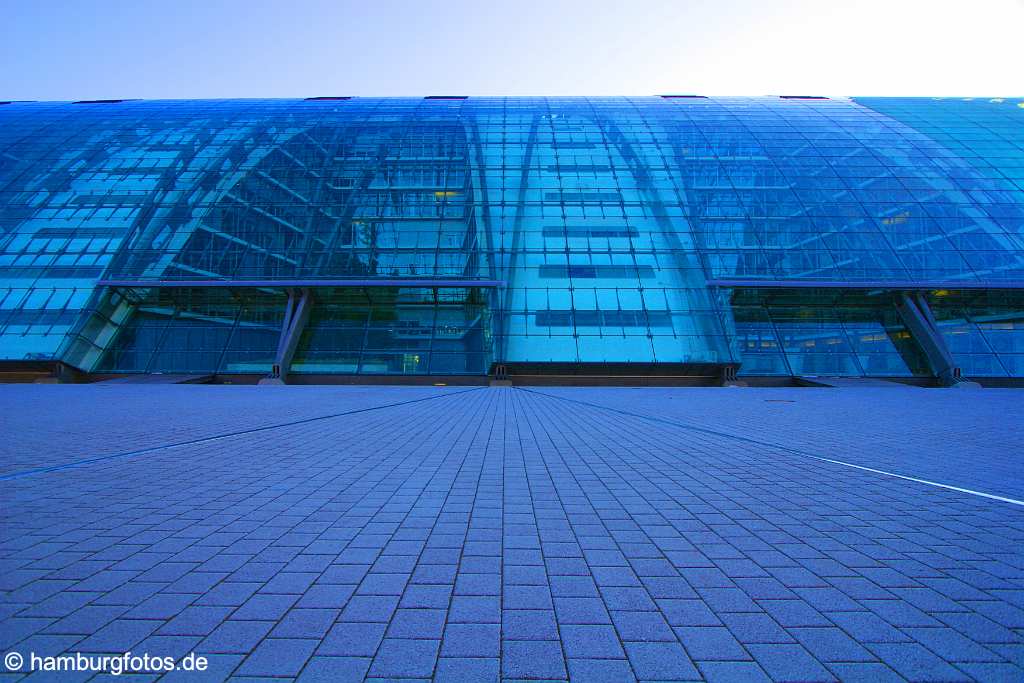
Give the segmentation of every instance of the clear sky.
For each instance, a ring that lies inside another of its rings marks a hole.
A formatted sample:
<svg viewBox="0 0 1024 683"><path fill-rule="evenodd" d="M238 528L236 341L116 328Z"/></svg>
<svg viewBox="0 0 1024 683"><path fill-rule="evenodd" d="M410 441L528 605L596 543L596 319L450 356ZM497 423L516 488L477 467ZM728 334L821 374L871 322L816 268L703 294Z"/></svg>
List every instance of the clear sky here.
<svg viewBox="0 0 1024 683"><path fill-rule="evenodd" d="M1024 93L1024 0L517 0L513 2L469 0L0 0L0 99L41 99L291 97L334 95L642 95L676 93L719 95L803 94L840 95L1018 96Z"/></svg>

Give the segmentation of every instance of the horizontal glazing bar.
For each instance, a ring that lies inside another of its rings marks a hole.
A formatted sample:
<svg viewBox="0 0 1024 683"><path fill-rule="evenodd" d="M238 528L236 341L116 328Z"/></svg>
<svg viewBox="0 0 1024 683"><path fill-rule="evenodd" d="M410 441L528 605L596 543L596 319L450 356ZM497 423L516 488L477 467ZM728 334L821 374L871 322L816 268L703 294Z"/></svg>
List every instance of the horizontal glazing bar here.
<svg viewBox="0 0 1024 683"><path fill-rule="evenodd" d="M706 281L709 286L728 288L785 288L856 289L915 290L984 290L988 291L1024 289L1024 281L1013 281L985 283L970 282L926 281L919 280L911 281L846 281L798 280L736 279L715 279Z"/></svg>
<svg viewBox="0 0 1024 683"><path fill-rule="evenodd" d="M448 279L300 279L236 280L99 280L98 286L118 287L160 288L181 287L262 287L280 288L291 287L407 287L421 288L440 287L481 287L492 288L505 286L506 282L502 280Z"/></svg>

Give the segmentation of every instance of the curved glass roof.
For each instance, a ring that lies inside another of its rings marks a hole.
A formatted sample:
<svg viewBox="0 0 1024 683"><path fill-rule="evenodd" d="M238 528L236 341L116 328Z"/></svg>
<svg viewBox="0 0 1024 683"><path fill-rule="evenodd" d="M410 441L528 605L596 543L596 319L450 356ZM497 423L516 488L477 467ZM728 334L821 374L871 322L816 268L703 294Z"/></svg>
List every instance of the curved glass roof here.
<svg viewBox="0 0 1024 683"><path fill-rule="evenodd" d="M527 315L532 326L636 329L636 339L611 341L626 361L664 358L689 360L722 357L734 324L715 303L712 285L752 283L873 286L1018 287L1024 282L1024 101L1017 99L932 100L928 99L716 98L673 96L632 98L331 98L314 100L120 101L73 103L9 103L0 108L0 356L9 357L53 353L99 283L382 281L500 286L493 302L500 359L561 360L556 342L516 342ZM660 341L655 328L671 329L672 343ZM44 329L43 338L24 339L27 328Z"/></svg>

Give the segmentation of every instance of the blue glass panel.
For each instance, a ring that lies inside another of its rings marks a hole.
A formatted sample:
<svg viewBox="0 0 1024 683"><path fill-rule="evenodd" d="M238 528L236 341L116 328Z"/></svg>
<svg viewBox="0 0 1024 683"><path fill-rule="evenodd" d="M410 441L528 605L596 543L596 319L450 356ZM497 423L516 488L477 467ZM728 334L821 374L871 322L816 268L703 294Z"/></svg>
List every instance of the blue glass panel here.
<svg viewBox="0 0 1024 683"><path fill-rule="evenodd" d="M742 362L749 373L916 374L885 324L844 318L845 306L819 303L811 320L792 320L761 303L735 309L707 282L737 280L1009 286L1024 283L1024 108L1020 99L950 100L876 98L834 99L640 97L181 101L128 101L106 104L16 103L0 108L0 358L63 358L92 370L266 372L276 346L284 287L227 301L217 294L120 293L98 284L108 279L153 281L440 278L502 282L487 292L468 287L448 302L432 299L346 303L340 293L320 302L296 355L295 372L480 373L493 362ZM967 307L961 331L945 335L970 374L1021 374L1016 332L1000 336L1004 321L977 323ZM891 315L890 301L870 305Z"/></svg>

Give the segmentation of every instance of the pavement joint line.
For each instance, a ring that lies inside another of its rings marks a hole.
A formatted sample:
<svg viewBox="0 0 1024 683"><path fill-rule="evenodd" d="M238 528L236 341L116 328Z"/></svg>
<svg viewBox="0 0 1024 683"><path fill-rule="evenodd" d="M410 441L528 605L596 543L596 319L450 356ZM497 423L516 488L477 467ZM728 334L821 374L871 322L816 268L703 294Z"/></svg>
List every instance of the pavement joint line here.
<svg viewBox="0 0 1024 683"><path fill-rule="evenodd" d="M130 451L89 458L53 466L20 471L0 476L0 482L36 475L77 468L108 460L131 457L168 449L205 443L280 428L388 408L411 404L468 393L484 388L475 387L467 390L441 394L365 408L318 416L220 434Z"/></svg>
<svg viewBox="0 0 1024 683"><path fill-rule="evenodd" d="M915 482L995 500L1020 506L1024 506L1024 501L996 495L924 479L917 478L868 467L804 453L799 454L821 461L832 463L896 478Z"/></svg>
<svg viewBox="0 0 1024 683"><path fill-rule="evenodd" d="M666 419L642 414L598 404L587 401L560 396L522 387L514 387L519 390L559 400L581 404L654 422L662 423L684 429L769 447L793 454L823 462L849 467L890 477L914 482L1024 507L1024 501L956 486L872 468L825 457L801 450L770 442Z"/></svg>

